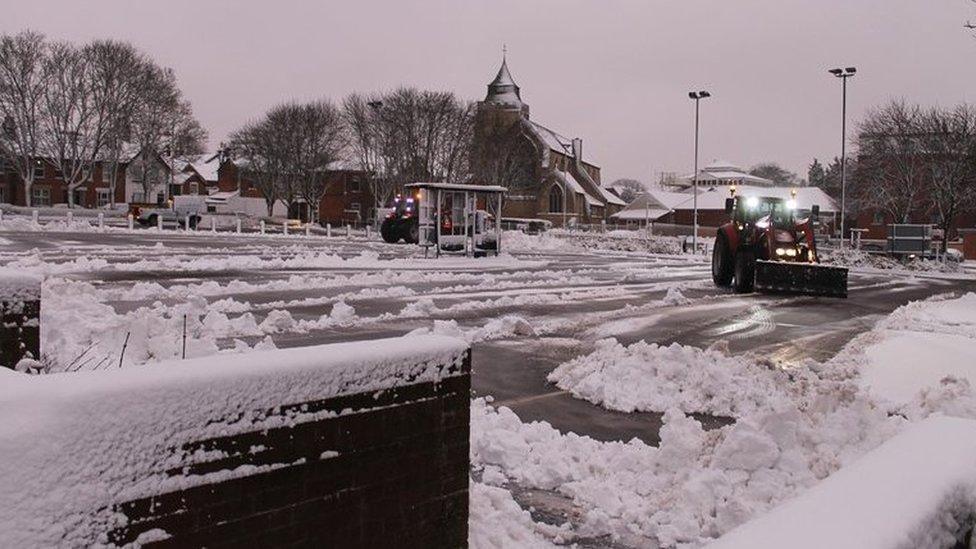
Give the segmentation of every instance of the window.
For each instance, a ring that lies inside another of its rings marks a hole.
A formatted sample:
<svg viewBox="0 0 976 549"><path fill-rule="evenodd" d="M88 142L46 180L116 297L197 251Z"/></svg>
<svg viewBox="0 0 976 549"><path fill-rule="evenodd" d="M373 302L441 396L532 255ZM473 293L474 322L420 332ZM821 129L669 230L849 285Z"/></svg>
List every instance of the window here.
<svg viewBox="0 0 976 549"><path fill-rule="evenodd" d="M33 166L33 177L35 180L44 178L44 164L39 161Z"/></svg>
<svg viewBox="0 0 976 549"><path fill-rule="evenodd" d="M103 189L99 188L101 189L97 189L97 205L99 208L108 206L111 201L111 194L109 189Z"/></svg>
<svg viewBox="0 0 976 549"><path fill-rule="evenodd" d="M564 211L563 202L563 191L558 185L553 185L550 189L548 198L549 200L549 213L561 213Z"/></svg>
<svg viewBox="0 0 976 549"><path fill-rule="evenodd" d="M144 193L140 192L133 192L131 198L131 202L136 203L143 203L144 201Z"/></svg>
<svg viewBox="0 0 976 549"><path fill-rule="evenodd" d="M51 206L51 192L49 188L34 187L32 190L32 205L39 206Z"/></svg>
<svg viewBox="0 0 976 549"><path fill-rule="evenodd" d="M199 184L196 182L191 182L189 185L189 193L193 195L195 195L199 194Z"/></svg>
<svg viewBox="0 0 976 549"><path fill-rule="evenodd" d="M101 180L106 183L108 183L111 181L112 171L112 164L109 162L101 162Z"/></svg>
<svg viewBox="0 0 976 549"><path fill-rule="evenodd" d="M881 225L885 223L885 217L884 212L880 211L875 211L873 215L873 224L877 225Z"/></svg>
<svg viewBox="0 0 976 549"><path fill-rule="evenodd" d="M170 196L178 196L182 194L182 189L181 185L177 184L172 184L174 185L170 185Z"/></svg>
<svg viewBox="0 0 976 549"><path fill-rule="evenodd" d="M156 202L157 206L162 206L164 203L164 193L160 192L158 192L156 196Z"/></svg>
<svg viewBox="0 0 976 549"><path fill-rule="evenodd" d="M930 217L930 222L931 224L938 225L942 223L942 218L941 214L937 213L932 213Z"/></svg>
<svg viewBox="0 0 976 549"><path fill-rule="evenodd" d="M346 187L346 192L360 192L360 181L358 177L353 177L347 182Z"/></svg>
<svg viewBox="0 0 976 549"><path fill-rule="evenodd" d="M352 202L354 203L350 203L349 208L350 210L354 210L358 212L361 211L361 204L358 202Z"/></svg>

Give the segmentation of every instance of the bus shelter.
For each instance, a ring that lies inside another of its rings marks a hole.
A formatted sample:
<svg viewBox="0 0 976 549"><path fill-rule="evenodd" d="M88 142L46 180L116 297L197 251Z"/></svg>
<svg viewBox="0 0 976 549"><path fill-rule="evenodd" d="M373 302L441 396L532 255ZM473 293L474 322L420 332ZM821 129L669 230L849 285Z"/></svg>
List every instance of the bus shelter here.
<svg viewBox="0 0 976 549"><path fill-rule="evenodd" d="M451 253L474 257L481 257L491 254L497 255L500 249L502 204L505 187L492 185L477 185L446 183L413 183L405 185L405 191L412 195L418 203L418 244L425 248L425 256L432 247L438 257L442 253Z"/></svg>

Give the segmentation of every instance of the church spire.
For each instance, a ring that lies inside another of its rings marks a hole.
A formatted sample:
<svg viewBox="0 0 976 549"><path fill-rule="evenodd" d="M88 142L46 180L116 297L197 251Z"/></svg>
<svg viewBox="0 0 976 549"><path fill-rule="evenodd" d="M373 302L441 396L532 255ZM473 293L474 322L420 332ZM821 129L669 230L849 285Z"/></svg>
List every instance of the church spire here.
<svg viewBox="0 0 976 549"><path fill-rule="evenodd" d="M496 76L492 82L488 84L488 92L485 101L489 103L517 107L521 107L520 89L513 79L507 66L507 48L503 46L503 62Z"/></svg>

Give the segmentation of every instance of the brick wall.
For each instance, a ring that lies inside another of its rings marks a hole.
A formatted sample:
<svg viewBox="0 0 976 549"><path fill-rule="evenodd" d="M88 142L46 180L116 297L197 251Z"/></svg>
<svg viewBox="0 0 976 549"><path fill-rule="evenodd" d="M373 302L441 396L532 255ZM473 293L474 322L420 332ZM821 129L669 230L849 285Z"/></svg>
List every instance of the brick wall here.
<svg viewBox="0 0 976 549"><path fill-rule="evenodd" d="M33 408L58 412L37 425L38 433L0 425L0 453L11 458L0 466L0 546L65 546L133 543L154 547L467 547L469 458L470 351L462 341L440 336L419 336L245 354L209 362L204 358L160 364L152 368L4 378L7 388L0 386L0 412ZM16 475L33 462L31 476Z"/></svg>

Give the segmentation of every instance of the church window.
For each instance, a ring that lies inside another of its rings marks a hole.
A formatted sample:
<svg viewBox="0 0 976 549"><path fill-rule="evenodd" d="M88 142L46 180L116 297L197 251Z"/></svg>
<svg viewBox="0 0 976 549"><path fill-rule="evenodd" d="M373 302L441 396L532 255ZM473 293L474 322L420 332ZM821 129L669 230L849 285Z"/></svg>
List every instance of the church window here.
<svg viewBox="0 0 976 549"><path fill-rule="evenodd" d="M559 186L554 185L550 188L549 195L549 213L561 213L564 211L563 202L563 191Z"/></svg>

